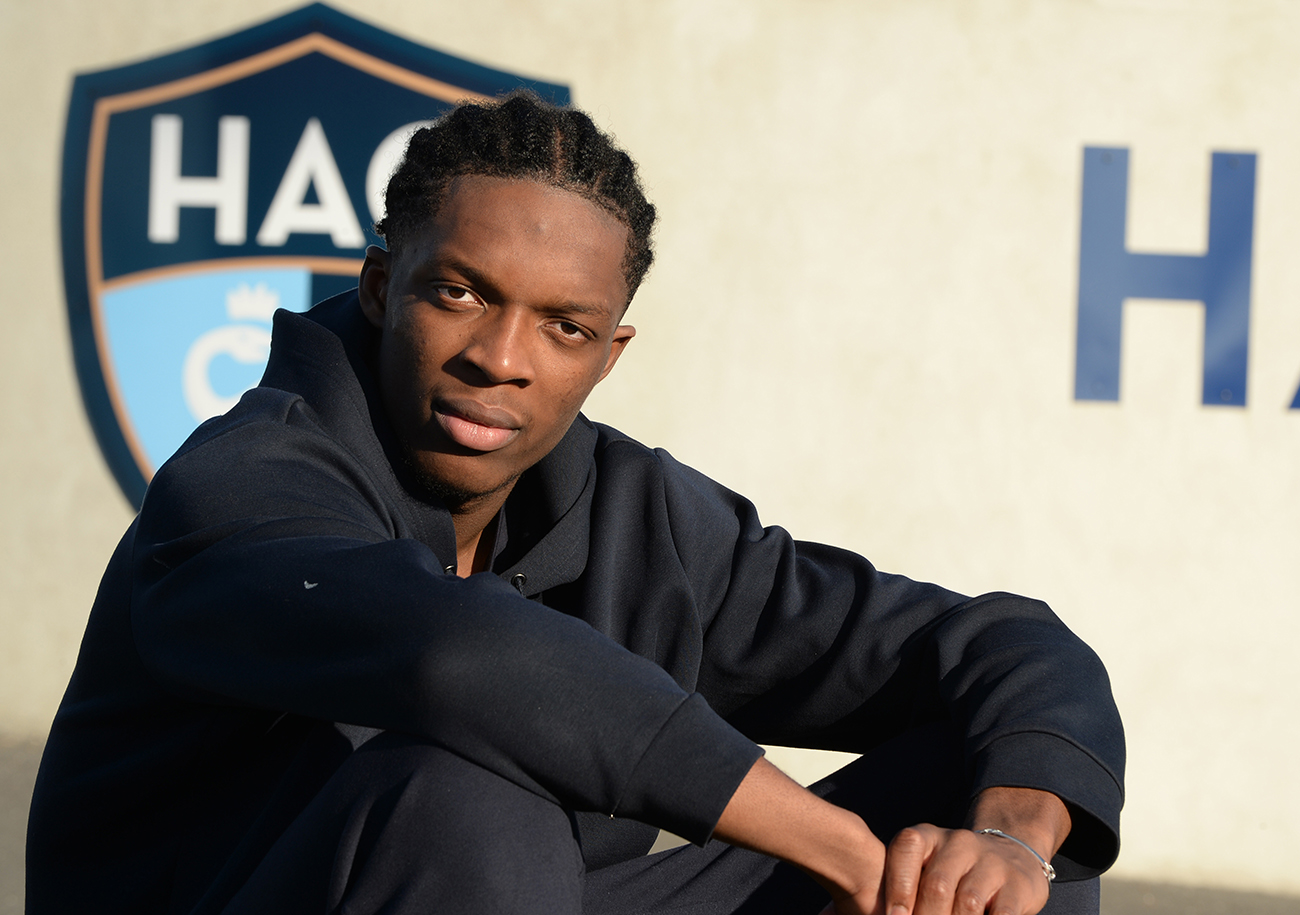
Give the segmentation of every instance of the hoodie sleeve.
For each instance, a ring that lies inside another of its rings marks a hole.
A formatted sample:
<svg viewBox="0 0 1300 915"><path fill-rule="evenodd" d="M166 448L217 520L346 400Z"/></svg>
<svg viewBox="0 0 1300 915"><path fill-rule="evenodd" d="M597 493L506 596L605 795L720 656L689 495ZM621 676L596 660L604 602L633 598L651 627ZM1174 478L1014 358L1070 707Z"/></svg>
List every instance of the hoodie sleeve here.
<svg viewBox="0 0 1300 915"><path fill-rule="evenodd" d="M133 559L132 631L140 659L159 683L179 698L210 704L241 705L410 733L450 749L537 793L570 806L645 820L702 843L760 750L654 664L628 651L580 621L522 598L494 575L455 578L423 542L402 536L361 463L310 425L300 405L288 405L282 422L230 422L165 465L150 486L139 520ZM686 773L670 790L653 777L666 764Z"/></svg>
<svg viewBox="0 0 1300 915"><path fill-rule="evenodd" d="M936 720L954 720L962 732L974 794L991 785L1030 787L1051 791L1071 805L1075 825L1057 861L1066 879L1093 875L1107 868L1117 855L1124 758L1123 732L1104 667L1096 655L1041 602L1001 592L971 599L938 587L879 572L861 556L818 544L795 542L782 528L763 528L752 504L659 451L667 523L702 624L704 647L697 687L723 716L756 742L862 752L910 726Z"/></svg>

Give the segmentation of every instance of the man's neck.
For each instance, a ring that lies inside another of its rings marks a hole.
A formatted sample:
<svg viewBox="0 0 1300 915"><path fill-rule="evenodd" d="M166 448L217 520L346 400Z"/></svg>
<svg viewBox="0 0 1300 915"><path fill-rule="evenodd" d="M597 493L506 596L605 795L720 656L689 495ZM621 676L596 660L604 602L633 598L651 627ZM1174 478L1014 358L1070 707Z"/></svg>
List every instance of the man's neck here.
<svg viewBox="0 0 1300 915"><path fill-rule="evenodd" d="M463 577L489 570L496 538L498 515L513 486L463 505L451 512L457 540L457 575Z"/></svg>

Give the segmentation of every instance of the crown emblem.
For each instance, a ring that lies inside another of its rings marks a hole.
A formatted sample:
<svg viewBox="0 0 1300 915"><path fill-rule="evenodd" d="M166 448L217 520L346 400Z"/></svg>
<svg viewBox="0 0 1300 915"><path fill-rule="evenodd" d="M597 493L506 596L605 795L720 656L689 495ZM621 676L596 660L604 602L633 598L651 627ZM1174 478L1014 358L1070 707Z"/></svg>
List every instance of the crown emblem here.
<svg viewBox="0 0 1300 915"><path fill-rule="evenodd" d="M260 282L251 287L245 282L226 292L226 310L230 320L252 320L270 323L273 313L280 307L280 297L278 292L268 288L265 283Z"/></svg>

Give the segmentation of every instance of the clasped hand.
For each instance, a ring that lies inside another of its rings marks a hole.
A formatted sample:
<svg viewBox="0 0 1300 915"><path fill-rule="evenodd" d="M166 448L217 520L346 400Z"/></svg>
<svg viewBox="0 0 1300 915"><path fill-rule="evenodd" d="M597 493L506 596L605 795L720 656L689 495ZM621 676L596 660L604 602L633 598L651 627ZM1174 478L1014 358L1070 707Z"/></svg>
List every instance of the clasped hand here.
<svg viewBox="0 0 1300 915"><path fill-rule="evenodd" d="M1034 915L1047 902L1049 885L1037 860L1025 849L997 836L979 834L965 829L946 829L924 824L900 831L886 850L879 846L883 864L864 868L864 884L851 893L840 887L832 888L833 901L821 915L975 915L986 912L992 915Z"/></svg>
<svg viewBox="0 0 1300 915"><path fill-rule="evenodd" d="M1021 840L1049 860L1069 835L1071 820L1067 807L1054 794L1029 788L993 787L982 790L971 807L966 829L947 829L925 824L902 830L886 849L858 815L823 800L792 781L764 759L759 759L739 786L717 824L716 838L788 861L804 870L830 892L833 900L822 915L1035 915L1047 901L1049 883L1033 853L1008 838L971 831L994 827Z"/></svg>

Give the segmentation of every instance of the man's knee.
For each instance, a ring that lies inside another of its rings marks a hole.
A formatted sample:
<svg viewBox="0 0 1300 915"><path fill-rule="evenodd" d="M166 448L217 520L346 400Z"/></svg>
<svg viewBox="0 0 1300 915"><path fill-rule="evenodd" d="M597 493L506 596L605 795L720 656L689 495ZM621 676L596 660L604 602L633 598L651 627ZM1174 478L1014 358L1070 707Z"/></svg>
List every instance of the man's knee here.
<svg viewBox="0 0 1300 915"><path fill-rule="evenodd" d="M571 815L565 808L491 771L442 748L387 731L364 744L351 755L334 778L349 810L347 817L361 852L368 841L385 832L406 837L418 848L439 849L445 860L471 856L481 861L493 855L511 856L538 843L563 846L573 857L575 869L578 865Z"/></svg>
<svg viewBox="0 0 1300 915"><path fill-rule="evenodd" d="M269 851L228 911L298 911L323 905L325 910L405 912L410 911L468 912L483 911L578 912L581 890L581 860L566 809L440 747L388 731L360 744Z"/></svg>

